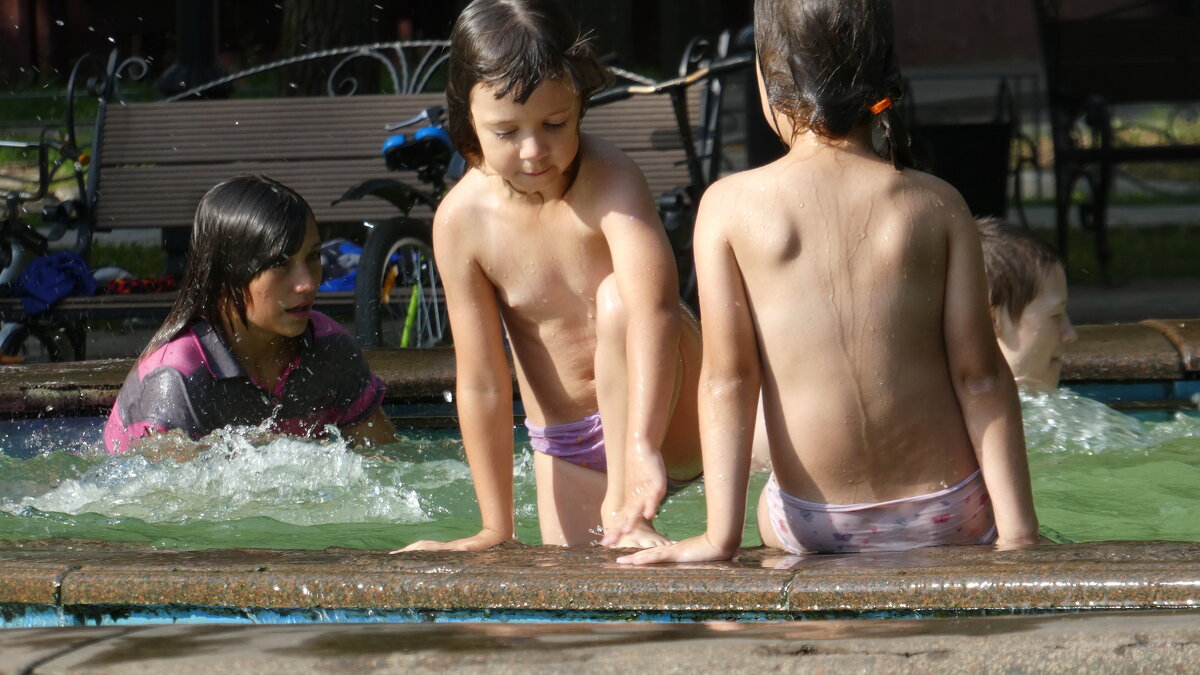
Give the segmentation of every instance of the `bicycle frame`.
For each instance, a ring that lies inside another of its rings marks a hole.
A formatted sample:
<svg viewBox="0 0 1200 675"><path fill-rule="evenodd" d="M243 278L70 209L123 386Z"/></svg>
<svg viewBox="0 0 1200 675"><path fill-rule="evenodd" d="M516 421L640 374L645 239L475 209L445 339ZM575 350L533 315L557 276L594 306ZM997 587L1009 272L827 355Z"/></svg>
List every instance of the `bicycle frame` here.
<svg viewBox="0 0 1200 675"><path fill-rule="evenodd" d="M72 131L63 141L55 137L56 128L46 127L37 142L0 140L0 147L37 151L37 186L32 192L15 189L4 194L5 214L0 223L0 283L10 283L17 280L31 259L49 254L50 242L63 238L68 227L77 227L79 232L74 249L84 256L90 247L90 236L83 234L87 228L78 228L85 208L79 200L42 206L42 221L52 226L49 235L36 231L22 216L22 206L27 203L41 201L49 193L59 169L68 162L74 167L74 180L83 193L83 168L89 164L89 155L77 149ZM29 334L33 334L47 347L51 360L61 360L62 352L53 334L64 331L76 358L82 358L85 345L84 324L27 317L20 321L5 321L0 331L8 350L14 354ZM55 152L59 159L51 161L50 150Z"/></svg>
<svg viewBox="0 0 1200 675"><path fill-rule="evenodd" d="M428 187L421 189L396 179L372 179L351 187L333 204L370 195L381 198L395 205L402 215L384 223L372 225L363 248L356 285L356 334L362 347L381 347L380 306L389 294L397 272L392 268L391 257L402 249L414 248L412 284L400 338L400 347L425 346L418 324L424 311L433 314L425 318L435 339L440 337L445 320L437 296L435 263L423 250L433 251L429 227L418 233L413 232L411 210L419 204L435 210L446 192L445 177L461 173L462 160L453 151L444 135L443 108L430 108L406 121L386 127L386 131L398 131L425 121L429 123L410 137L394 136L384 142L383 155L390 169L415 169L420 181ZM427 291L422 270L428 270L434 302L427 306L421 302ZM436 133L422 133L432 129Z"/></svg>

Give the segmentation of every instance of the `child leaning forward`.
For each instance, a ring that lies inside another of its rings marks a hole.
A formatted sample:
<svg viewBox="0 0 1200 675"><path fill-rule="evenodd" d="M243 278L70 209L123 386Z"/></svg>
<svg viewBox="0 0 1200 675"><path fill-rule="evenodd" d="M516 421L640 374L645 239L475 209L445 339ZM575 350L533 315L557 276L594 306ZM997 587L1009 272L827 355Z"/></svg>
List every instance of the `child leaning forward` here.
<svg viewBox="0 0 1200 675"><path fill-rule="evenodd" d="M513 538L513 391L504 338L510 345L533 447L540 530L545 545L583 545L599 540L602 527L613 546L646 546L668 543L650 524L670 480L689 480L701 473L695 400L700 352L698 328L681 305L673 256L643 175L629 158L611 144L579 130L588 100L608 79L568 16L553 0L475 0L461 13L452 32L447 93L450 134L471 168L441 203L434 220L434 245L455 341L459 421L483 521L479 534L450 542L416 541L409 549L477 550Z"/></svg>

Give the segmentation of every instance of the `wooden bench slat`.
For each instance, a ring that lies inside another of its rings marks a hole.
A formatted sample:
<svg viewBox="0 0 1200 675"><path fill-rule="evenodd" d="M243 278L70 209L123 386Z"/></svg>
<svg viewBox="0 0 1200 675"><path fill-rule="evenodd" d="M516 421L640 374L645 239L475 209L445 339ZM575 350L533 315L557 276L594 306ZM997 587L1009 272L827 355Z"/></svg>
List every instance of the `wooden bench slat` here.
<svg viewBox="0 0 1200 675"><path fill-rule="evenodd" d="M106 122L101 167L135 164L185 164L227 161L251 156L262 160L342 159L357 157L380 159L380 147L388 135L383 126L408 118L441 101L438 96L405 97L381 96L360 104L352 99L302 99L292 104L288 98L269 106L252 100L243 106L230 104L239 102L152 103L110 107ZM670 99L662 96L644 96L590 109L582 129L603 136L626 150L681 147ZM184 115L177 109L187 105Z"/></svg>
<svg viewBox="0 0 1200 675"><path fill-rule="evenodd" d="M380 159L332 162L262 162L206 165L109 167L104 170L96 208L97 225L105 229L113 227L130 228L184 227L191 226L196 205L209 187L238 173L262 173L296 189L309 203L320 223L351 222L394 217L399 214L391 204L372 196L331 206L331 202L356 183L372 178L394 178L418 185L415 175L387 171ZM656 195L688 182L683 150L670 151L636 150L628 153L647 176L651 193ZM423 217L429 212L414 210L413 216Z"/></svg>

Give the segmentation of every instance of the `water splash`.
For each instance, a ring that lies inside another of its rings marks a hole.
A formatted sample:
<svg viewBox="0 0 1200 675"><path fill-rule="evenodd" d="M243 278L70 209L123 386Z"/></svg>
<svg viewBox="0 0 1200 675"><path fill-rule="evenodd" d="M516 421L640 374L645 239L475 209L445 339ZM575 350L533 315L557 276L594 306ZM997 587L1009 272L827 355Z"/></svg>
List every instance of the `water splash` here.
<svg viewBox="0 0 1200 675"><path fill-rule="evenodd" d="M1200 418L1176 412L1167 421L1144 420L1115 411L1100 403L1064 389L1044 394L1021 394L1035 503L1041 525L1069 542L1114 539L1137 540L1200 540L1200 525L1193 515L1200 506Z"/></svg>
<svg viewBox="0 0 1200 675"><path fill-rule="evenodd" d="M225 521L264 516L291 525L312 525L347 522L419 523L431 518L422 508L417 492L430 486L405 484L404 472L384 471L380 463L353 452L341 440L325 443L283 436L255 448L244 435L227 433L190 461L181 462L168 458L157 462L138 454L103 458L76 478L64 480L45 493L0 504L0 509L15 514L26 509L71 514L95 513L113 518L135 518L148 523L186 523L194 520Z"/></svg>
<svg viewBox="0 0 1200 675"><path fill-rule="evenodd" d="M1154 443L1154 436L1146 430L1138 420L1113 409L1098 401L1076 394L1068 389L1059 389L1047 392L1021 391L1021 403L1027 447L1032 451L1073 454L1094 454L1114 450L1141 450Z"/></svg>

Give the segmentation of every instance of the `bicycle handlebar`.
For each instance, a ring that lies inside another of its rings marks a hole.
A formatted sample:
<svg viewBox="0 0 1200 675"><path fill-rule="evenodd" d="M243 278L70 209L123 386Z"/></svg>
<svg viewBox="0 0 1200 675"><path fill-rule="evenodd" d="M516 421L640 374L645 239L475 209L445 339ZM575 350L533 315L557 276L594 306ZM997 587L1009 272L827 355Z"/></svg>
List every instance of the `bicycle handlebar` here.
<svg viewBox="0 0 1200 675"><path fill-rule="evenodd" d="M589 105L600 105L626 99L636 95L656 94L687 87L699 81L717 76L740 69L752 63L754 59L753 53L743 53L714 61L684 76L647 85L627 85L610 88L591 97Z"/></svg>
<svg viewBox="0 0 1200 675"><path fill-rule="evenodd" d="M397 123L386 125L385 130L390 132L399 130L413 125L426 120L433 126L439 125L446 109L442 106L435 106L424 110L413 117L405 121Z"/></svg>
<svg viewBox="0 0 1200 675"><path fill-rule="evenodd" d="M56 165L53 172L50 167L49 150L53 149L61 156L86 167L90 162L90 154L80 151L68 142L56 143L47 138L51 129L47 129L42 132L42 137L38 142L22 141L0 140L0 147L20 149L38 149L38 186L37 191L31 194L18 192L20 201L37 201L41 199L48 193L53 175L61 164Z"/></svg>

